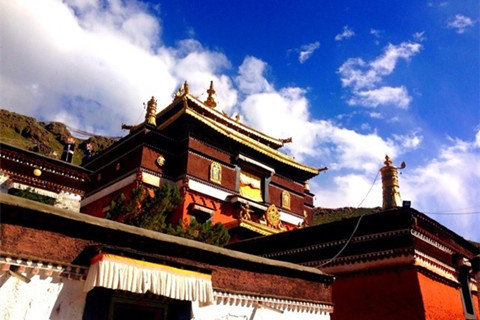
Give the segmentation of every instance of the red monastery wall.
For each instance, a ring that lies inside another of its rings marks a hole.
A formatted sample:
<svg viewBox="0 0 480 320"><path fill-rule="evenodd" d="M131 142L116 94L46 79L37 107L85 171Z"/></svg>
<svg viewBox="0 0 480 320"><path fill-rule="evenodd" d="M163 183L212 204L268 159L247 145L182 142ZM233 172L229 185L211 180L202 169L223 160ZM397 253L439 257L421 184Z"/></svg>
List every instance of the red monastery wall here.
<svg viewBox="0 0 480 320"><path fill-rule="evenodd" d="M460 289L448 285L437 281L421 273L418 273L418 277L425 310L425 320L441 320L464 319L464 314L461 296ZM474 302L476 305L476 311L478 315L479 310L478 306L478 300L474 298Z"/></svg>
<svg viewBox="0 0 480 320"><path fill-rule="evenodd" d="M233 209L231 204L223 202L207 196L198 194L198 193L191 191L187 191L182 196L184 197L184 201L174 213L172 218L172 222L176 223L180 219L184 220L185 223L189 223L190 217L188 213L188 209L191 204L198 204L208 208L214 211L212 220L212 224L219 222L225 224L234 221L234 214Z"/></svg>
<svg viewBox="0 0 480 320"><path fill-rule="evenodd" d="M197 177L204 180L209 181L209 176L210 166L213 161L200 156L189 152L188 157L187 173ZM220 164L222 169L222 176L221 185L232 190L236 189L235 188L236 173L235 170Z"/></svg>
<svg viewBox="0 0 480 320"><path fill-rule="evenodd" d="M2 223L0 229L2 237L0 248L1 252L9 253L15 256L19 256L43 259L48 258L49 261L56 261L62 263L71 263L85 247L98 243L92 241L69 237L57 232L49 231L9 224Z"/></svg>
<svg viewBox="0 0 480 320"><path fill-rule="evenodd" d="M158 172L162 172L158 166L156 162L157 158L161 155L161 153L151 149L147 147L143 147L142 153L143 152L141 160L141 166L144 168L150 169L150 170Z"/></svg>
<svg viewBox="0 0 480 320"><path fill-rule="evenodd" d="M399 320L403 319L416 320L442 320L465 319L460 289L451 286L420 273L414 266L408 266L362 272L358 272L354 275L338 275L333 284L333 300L335 304L335 311L332 316L332 320L343 320L352 319L353 314L355 320L374 320L379 319ZM473 299L478 316L480 312L478 300L474 295Z"/></svg>
<svg viewBox="0 0 480 320"><path fill-rule="evenodd" d="M333 283L333 300L335 303L335 310L332 316L332 320L382 320L386 319L393 320L424 320L424 308L421 302L422 300L416 269L413 267L397 267L389 269L375 270L364 272L359 272L354 275L339 275Z"/></svg>
<svg viewBox="0 0 480 320"><path fill-rule="evenodd" d="M1 224L2 241L0 247L1 253L26 258L44 260L59 263L72 263L86 247L100 245L112 245L137 249L143 246L151 249L157 243L159 250L158 258L163 258L167 261L174 261L212 270L212 283L214 288L225 291L258 295L265 295L298 299L311 301L331 303L331 288L322 283L292 276L275 274L275 272L249 271L245 269L246 260L240 259L235 260L233 253L228 257L208 252L203 253L213 257L209 259L205 257L204 262L198 261L198 253L190 259L190 248L179 249L177 245L168 245L159 241L139 236L129 237L130 234L116 230L83 225L60 220L52 221L45 221L43 216L34 224L42 224L41 228L46 227L57 229L61 226L67 229L60 231L44 230L33 227L22 226L8 222ZM137 244L136 240L146 240L145 244ZM85 236L97 238L91 240L85 239ZM263 269L266 265L259 264ZM33 223L30 219L27 223Z"/></svg>
<svg viewBox="0 0 480 320"><path fill-rule="evenodd" d="M222 162L226 163L230 163L231 161L231 156L228 154L217 149L202 143L196 139L190 138L189 141L189 147L204 154L207 154L213 158L217 159Z"/></svg>
<svg viewBox="0 0 480 320"><path fill-rule="evenodd" d="M286 209L298 214L299 215L303 217L304 201L304 197L291 192L289 192L290 194L290 209ZM285 189L282 189L276 186L270 186L269 190L270 198L270 202L274 204L279 208L282 208L282 191Z"/></svg>
<svg viewBox="0 0 480 320"><path fill-rule="evenodd" d="M300 184L275 174L272 177L272 183L277 184L301 194L303 194L304 190L304 186Z"/></svg>
<svg viewBox="0 0 480 320"><path fill-rule="evenodd" d="M81 212L94 216L102 218L106 217L105 216L105 212L102 212L104 208L110 205L111 201L116 199L123 193L127 199L129 199L131 190L136 187L136 183L134 182L112 193L107 196L101 198L81 208Z"/></svg>

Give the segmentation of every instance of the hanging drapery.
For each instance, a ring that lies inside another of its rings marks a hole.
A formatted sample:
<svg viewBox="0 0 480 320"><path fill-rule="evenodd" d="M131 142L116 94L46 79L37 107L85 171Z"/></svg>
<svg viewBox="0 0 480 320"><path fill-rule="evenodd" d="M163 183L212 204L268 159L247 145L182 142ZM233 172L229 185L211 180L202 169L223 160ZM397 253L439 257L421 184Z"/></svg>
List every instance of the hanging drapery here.
<svg viewBox="0 0 480 320"><path fill-rule="evenodd" d="M263 200L261 186L261 178L251 174L241 171L240 174L240 186L239 191L241 195L245 197L255 201L262 202Z"/></svg>
<svg viewBox="0 0 480 320"><path fill-rule="evenodd" d="M85 284L84 290L88 291L97 286L113 289L117 289L142 294L148 291L158 295L180 300L196 301L207 304L213 303L213 292L211 279L211 275L193 271L180 269L169 266L143 261L133 259L111 254L101 253L91 259L91 263Z"/></svg>

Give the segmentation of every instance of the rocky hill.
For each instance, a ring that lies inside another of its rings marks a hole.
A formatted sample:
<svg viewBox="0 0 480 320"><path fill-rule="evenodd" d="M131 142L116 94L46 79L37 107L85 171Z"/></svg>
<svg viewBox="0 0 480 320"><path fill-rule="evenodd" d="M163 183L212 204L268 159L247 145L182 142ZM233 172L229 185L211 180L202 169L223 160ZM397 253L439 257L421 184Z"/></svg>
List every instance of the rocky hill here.
<svg viewBox="0 0 480 320"><path fill-rule="evenodd" d="M26 116L13 112L11 112L0 108L0 141L12 145L31 151L38 150L37 152L47 156L60 159L66 139L72 135L65 124L58 122L38 122L35 118ZM76 144L75 155L74 153L73 164L79 165L86 149L86 144L90 142L94 154L101 151L113 143L115 139L99 136L93 136L85 140L75 138Z"/></svg>

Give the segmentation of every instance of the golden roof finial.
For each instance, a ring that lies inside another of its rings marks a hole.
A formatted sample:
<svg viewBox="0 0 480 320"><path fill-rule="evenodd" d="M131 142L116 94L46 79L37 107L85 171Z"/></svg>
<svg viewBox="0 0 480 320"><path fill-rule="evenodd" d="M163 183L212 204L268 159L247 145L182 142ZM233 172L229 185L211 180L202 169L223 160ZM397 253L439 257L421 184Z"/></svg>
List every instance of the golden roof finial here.
<svg viewBox="0 0 480 320"><path fill-rule="evenodd" d="M210 86L211 87L207 90L208 96L206 101L204 101L204 104L212 108L214 108L216 107L216 103L213 97L213 96L215 93L215 91L213 85L213 81L211 81Z"/></svg>
<svg viewBox="0 0 480 320"><path fill-rule="evenodd" d="M389 166L393 163L392 162L389 157L390 156L386 155L385 158L384 164L387 166Z"/></svg>
<svg viewBox="0 0 480 320"><path fill-rule="evenodd" d="M145 123L148 124L156 125L156 114L157 102L153 96L152 97L148 102L147 104L147 108L145 118Z"/></svg>
<svg viewBox="0 0 480 320"><path fill-rule="evenodd" d="M185 81L184 84L184 94L189 94L189 87L187 81Z"/></svg>
<svg viewBox="0 0 480 320"><path fill-rule="evenodd" d="M398 176L398 167L392 166L392 162L387 154L386 154L384 164L386 165L380 169L382 178L383 202L382 209L388 209L402 206L401 205L401 201L399 189ZM405 168L405 164L403 161L399 169Z"/></svg>

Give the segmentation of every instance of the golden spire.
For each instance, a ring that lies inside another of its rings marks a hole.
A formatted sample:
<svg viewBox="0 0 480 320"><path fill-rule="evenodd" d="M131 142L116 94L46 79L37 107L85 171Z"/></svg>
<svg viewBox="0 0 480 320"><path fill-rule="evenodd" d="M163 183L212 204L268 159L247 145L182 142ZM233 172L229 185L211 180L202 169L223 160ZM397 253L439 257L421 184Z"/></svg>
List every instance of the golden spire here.
<svg viewBox="0 0 480 320"><path fill-rule="evenodd" d="M216 103L213 97L213 96L215 93L215 91L213 85L213 81L211 81L210 86L211 87L207 90L208 96L206 101L204 101L204 104L212 108L214 108L216 107Z"/></svg>
<svg viewBox="0 0 480 320"><path fill-rule="evenodd" d="M187 81L185 81L184 84L184 94L189 94L189 87Z"/></svg>
<svg viewBox="0 0 480 320"><path fill-rule="evenodd" d="M157 102L153 96L152 97L149 101L148 100L146 114L145 119L145 123L148 124L156 125L156 112Z"/></svg>
<svg viewBox="0 0 480 320"><path fill-rule="evenodd" d="M386 165L380 169L382 177L383 201L382 209L384 210L401 206L401 201L399 189L398 178L398 167L392 166L392 162L387 154L386 155L384 163ZM400 169L405 168L405 162L402 162Z"/></svg>

